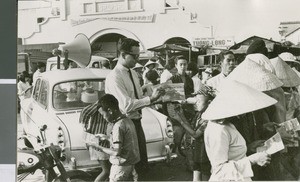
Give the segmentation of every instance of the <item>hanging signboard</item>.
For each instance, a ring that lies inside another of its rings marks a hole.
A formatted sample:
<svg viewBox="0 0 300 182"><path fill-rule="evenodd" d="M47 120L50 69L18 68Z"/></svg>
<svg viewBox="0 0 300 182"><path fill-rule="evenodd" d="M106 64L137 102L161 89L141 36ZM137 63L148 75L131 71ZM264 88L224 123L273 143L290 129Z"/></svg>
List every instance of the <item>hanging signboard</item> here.
<svg viewBox="0 0 300 182"><path fill-rule="evenodd" d="M233 37L217 37L215 38L193 38L193 46L198 47L209 46L217 48L227 48L233 45L234 45L234 41Z"/></svg>

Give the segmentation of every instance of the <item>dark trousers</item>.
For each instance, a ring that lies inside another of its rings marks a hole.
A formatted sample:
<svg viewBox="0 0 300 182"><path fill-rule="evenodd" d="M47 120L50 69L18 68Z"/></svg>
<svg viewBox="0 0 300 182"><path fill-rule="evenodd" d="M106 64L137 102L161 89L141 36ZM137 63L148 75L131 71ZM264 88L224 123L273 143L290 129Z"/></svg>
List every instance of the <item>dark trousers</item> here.
<svg viewBox="0 0 300 182"><path fill-rule="evenodd" d="M142 178L147 171L148 169L148 159L147 154L146 141L145 136L141 123L141 119L132 119L133 122L135 126L138 139L139 150L140 154L140 162L138 162L135 166L135 168L139 176L139 179Z"/></svg>
<svg viewBox="0 0 300 182"><path fill-rule="evenodd" d="M285 180L281 169L281 165L280 163L281 159L281 155L280 153L276 153L272 155L271 159L271 163L265 167L263 167L256 165L252 166L253 172L254 172L254 176L252 179L255 181L281 181Z"/></svg>

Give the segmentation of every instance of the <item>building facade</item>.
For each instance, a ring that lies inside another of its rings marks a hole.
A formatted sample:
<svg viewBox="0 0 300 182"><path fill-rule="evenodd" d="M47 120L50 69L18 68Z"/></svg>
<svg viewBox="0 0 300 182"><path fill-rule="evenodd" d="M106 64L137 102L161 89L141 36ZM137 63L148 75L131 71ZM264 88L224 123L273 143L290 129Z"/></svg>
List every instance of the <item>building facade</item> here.
<svg viewBox="0 0 300 182"><path fill-rule="evenodd" d="M300 45L300 21L292 21L288 22L281 22L279 26L279 33L281 36L281 40L282 42L289 41L293 43L295 45Z"/></svg>
<svg viewBox="0 0 300 182"><path fill-rule="evenodd" d="M82 33L87 36L91 44L93 54L109 58L113 58L117 56L117 45L120 38L125 37L132 38L140 42L141 52L147 53L147 49L153 47L167 43L176 43L187 47L197 45L197 40L202 38L211 36L211 29L202 25L197 20L197 14L192 12L187 12L184 8L184 4L180 4L180 0L79 0L49 0L47 1L19 1L18 8L18 38L22 40L22 45L65 43L72 42L77 34Z"/></svg>

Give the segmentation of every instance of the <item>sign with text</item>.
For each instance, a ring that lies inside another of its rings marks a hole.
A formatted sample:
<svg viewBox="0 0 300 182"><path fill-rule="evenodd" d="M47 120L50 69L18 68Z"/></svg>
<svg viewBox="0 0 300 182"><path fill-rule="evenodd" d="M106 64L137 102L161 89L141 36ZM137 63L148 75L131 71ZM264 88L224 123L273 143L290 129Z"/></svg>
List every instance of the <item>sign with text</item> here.
<svg viewBox="0 0 300 182"><path fill-rule="evenodd" d="M140 15L134 15L116 16L103 16L96 18L82 18L72 19L70 20L71 26L77 26L86 23L96 20L101 19L101 20L114 21L124 22L141 23L150 23L154 21L154 14L144 14Z"/></svg>
<svg viewBox="0 0 300 182"><path fill-rule="evenodd" d="M128 12L139 12L144 11L142 8L142 4L141 0L129 0L131 1L125 0L83 0L82 2L81 0L79 6L81 6L81 11L82 11L80 15L92 15L111 14L122 14Z"/></svg>
<svg viewBox="0 0 300 182"><path fill-rule="evenodd" d="M215 38L193 38L192 43L193 41L193 46L200 47L207 46L223 48L226 48L231 46L234 45L234 38L232 37L217 37Z"/></svg>

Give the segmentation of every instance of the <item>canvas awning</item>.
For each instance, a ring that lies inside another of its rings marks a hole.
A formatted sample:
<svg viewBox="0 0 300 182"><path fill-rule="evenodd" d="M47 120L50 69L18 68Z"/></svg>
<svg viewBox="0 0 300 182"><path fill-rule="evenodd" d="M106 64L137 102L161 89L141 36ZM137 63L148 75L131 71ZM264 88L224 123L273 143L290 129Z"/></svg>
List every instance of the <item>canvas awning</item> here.
<svg viewBox="0 0 300 182"><path fill-rule="evenodd" d="M167 50L180 51L189 51L190 49L190 48L174 44L165 44L158 46L147 49L150 51L161 52L163 52Z"/></svg>
<svg viewBox="0 0 300 182"><path fill-rule="evenodd" d="M150 51L158 52L162 52L166 54L166 64L168 64L169 58L169 53L170 51L179 52L188 52L189 54L189 62L191 58L191 50L192 52L191 48L178 45L174 44L165 44L158 46L147 49Z"/></svg>

